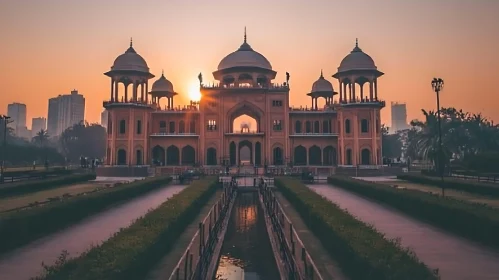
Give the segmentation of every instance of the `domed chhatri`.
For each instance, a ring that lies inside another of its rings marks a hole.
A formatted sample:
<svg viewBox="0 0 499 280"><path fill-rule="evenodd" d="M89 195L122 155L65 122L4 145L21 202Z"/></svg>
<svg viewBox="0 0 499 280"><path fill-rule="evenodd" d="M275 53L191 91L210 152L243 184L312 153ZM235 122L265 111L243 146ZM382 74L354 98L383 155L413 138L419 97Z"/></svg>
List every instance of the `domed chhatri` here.
<svg viewBox="0 0 499 280"><path fill-rule="evenodd" d="M374 61L369 55L362 51L362 50L358 45L358 40L357 40L354 48L341 62L338 68L338 72L343 72L353 70L377 70L377 68Z"/></svg>
<svg viewBox="0 0 499 280"><path fill-rule="evenodd" d="M140 72L149 73L149 68L144 58L137 53L133 47L133 42L131 39L130 43L130 47L126 50L127 51L116 58L111 69L113 71L136 71Z"/></svg>
<svg viewBox="0 0 499 280"><path fill-rule="evenodd" d="M160 78L154 82L151 89L151 93L175 93L173 88L173 84L164 76L164 72L162 72L162 74Z"/></svg>
<svg viewBox="0 0 499 280"><path fill-rule="evenodd" d="M246 30L245 29L244 41L237 51L231 53L225 57L221 60L218 66L218 70L224 70L237 67L252 67L264 69L268 70L272 70L272 67L269 61L261 54L253 50L247 42Z"/></svg>
<svg viewBox="0 0 499 280"><path fill-rule="evenodd" d="M322 70L321 69L321 74L319 79L313 83L311 93L322 92L334 92L333 86L331 82L330 82L324 78Z"/></svg>

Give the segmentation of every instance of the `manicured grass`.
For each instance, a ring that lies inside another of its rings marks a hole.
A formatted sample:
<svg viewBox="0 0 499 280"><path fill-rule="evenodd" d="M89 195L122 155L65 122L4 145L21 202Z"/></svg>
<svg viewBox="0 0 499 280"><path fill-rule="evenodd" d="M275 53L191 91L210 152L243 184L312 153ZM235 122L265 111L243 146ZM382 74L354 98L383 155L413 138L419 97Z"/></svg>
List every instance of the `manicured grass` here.
<svg viewBox="0 0 499 280"><path fill-rule="evenodd" d="M96 179L96 175L92 173L86 174L77 174L38 180L25 181L17 182L5 185L0 185L0 198L9 197L19 195L23 195L44 190L55 188L72 184L84 182Z"/></svg>
<svg viewBox="0 0 499 280"><path fill-rule="evenodd" d="M483 204L474 203L470 203L448 197L443 197L414 190L404 190L398 189L377 183L363 181L341 176L332 176L327 179L329 183L383 203L395 208L409 215L420 219L457 234L493 247L499 248L499 210Z"/></svg>
<svg viewBox="0 0 499 280"><path fill-rule="evenodd" d="M47 274L36 279L77 279L81 280L92 279L144 279L146 274L173 246L178 238L197 215L206 203L218 188L218 182L213 176L198 181L195 181L188 187L165 202L157 208L138 220L129 227L120 231L101 245L93 248L79 257L46 269Z"/></svg>
<svg viewBox="0 0 499 280"><path fill-rule="evenodd" d="M469 180L465 180L453 178L445 178L442 183L441 178L416 174L403 174L396 177L400 179L412 182L417 183L435 186L441 188L458 190L484 195L495 197L499 197L499 184L491 183L480 182Z"/></svg>
<svg viewBox="0 0 499 280"><path fill-rule="evenodd" d="M44 205L44 204L63 199L69 199L82 194L102 190L112 186L112 184L106 183L98 183L88 182L84 183L74 184L57 188L35 192L24 195L16 196L0 199L0 212L10 211L25 207L34 207Z"/></svg>
<svg viewBox="0 0 499 280"><path fill-rule="evenodd" d="M30 209L17 212L10 212L6 213L0 217L0 254L19 247L46 235L53 233L101 211L114 204L123 202L134 198L165 185L171 182L171 177L155 177L126 184L91 194L57 202L53 202L41 207L35 207Z"/></svg>
<svg viewBox="0 0 499 280"><path fill-rule="evenodd" d="M296 209L309 228L322 243L324 247L339 263L345 273L352 279L405 279L409 280L438 279L436 275L410 251L401 247L397 242L385 239L383 234L379 233L371 226L360 221L328 200L309 189L298 180L287 177L276 179L275 185Z"/></svg>

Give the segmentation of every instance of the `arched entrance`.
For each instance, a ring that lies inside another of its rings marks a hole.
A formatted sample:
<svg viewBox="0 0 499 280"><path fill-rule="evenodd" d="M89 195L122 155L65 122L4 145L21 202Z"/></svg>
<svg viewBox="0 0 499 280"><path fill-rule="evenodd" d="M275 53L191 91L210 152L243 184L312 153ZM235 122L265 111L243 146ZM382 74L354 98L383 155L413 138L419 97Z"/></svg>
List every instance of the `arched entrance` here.
<svg viewBox="0 0 499 280"><path fill-rule="evenodd" d="M245 164L253 164L253 158L252 154L253 150L253 146L251 142L247 140L244 140L239 142L239 151L238 149L239 157L239 163L240 165Z"/></svg>
<svg viewBox="0 0 499 280"><path fill-rule="evenodd" d="M143 164L142 155L142 150L138 149L136 151L136 165L141 165Z"/></svg>
<svg viewBox="0 0 499 280"><path fill-rule="evenodd" d="M262 164L261 157L261 144L260 142L256 142L255 145L255 165L260 166Z"/></svg>
<svg viewBox="0 0 499 280"><path fill-rule="evenodd" d="M119 149L117 153L117 165L127 165L127 158L126 151L123 149Z"/></svg>
<svg viewBox="0 0 499 280"><path fill-rule="evenodd" d="M167 158L166 161L166 165L179 165L180 163L180 155L178 147L172 145L168 147L166 153Z"/></svg>
<svg viewBox="0 0 499 280"><path fill-rule="evenodd" d="M152 155L153 165L157 165L164 166L165 164L165 159L166 159L164 147L163 149L161 146L157 145L152 150Z"/></svg>
<svg viewBox="0 0 499 280"><path fill-rule="evenodd" d="M217 158L216 149L214 148L208 148L207 151L207 165L217 165Z"/></svg>
<svg viewBox="0 0 499 280"><path fill-rule="evenodd" d="M251 122L252 124L249 131L260 132L261 130L261 122L263 121L264 113L259 107L252 103L247 101L244 101L237 104L233 107L227 112L227 118L229 121L229 132L234 133L240 133L241 128L239 123L235 123L236 119L244 115L246 116L246 122ZM245 118L242 118L243 122Z"/></svg>
<svg viewBox="0 0 499 280"><path fill-rule="evenodd" d="M346 165L352 165L352 151L351 149L347 149L346 152Z"/></svg>
<svg viewBox="0 0 499 280"><path fill-rule="evenodd" d="M182 148L182 165L194 165L195 163L195 151L193 147L189 145L188 145Z"/></svg>
<svg viewBox="0 0 499 280"><path fill-rule="evenodd" d="M275 147L273 150L273 165L283 165L283 151L281 147Z"/></svg>
<svg viewBox="0 0 499 280"><path fill-rule="evenodd" d="M307 152L306 148L300 145L294 148L294 165L307 165Z"/></svg>
<svg viewBox="0 0 499 280"><path fill-rule="evenodd" d="M309 148L309 165L321 165L321 150L318 146L314 145L313 146Z"/></svg>
<svg viewBox="0 0 499 280"><path fill-rule="evenodd" d="M236 145L233 140L229 145L229 155L230 165L233 166L237 164L236 159Z"/></svg>
<svg viewBox="0 0 499 280"><path fill-rule="evenodd" d="M371 155L370 150L366 148L363 148L361 152L361 164L364 165L370 165L371 163L371 159L370 161Z"/></svg>
<svg viewBox="0 0 499 280"><path fill-rule="evenodd" d="M336 149L332 146L328 146L323 149L323 164L327 166L333 166L337 165L337 153Z"/></svg>

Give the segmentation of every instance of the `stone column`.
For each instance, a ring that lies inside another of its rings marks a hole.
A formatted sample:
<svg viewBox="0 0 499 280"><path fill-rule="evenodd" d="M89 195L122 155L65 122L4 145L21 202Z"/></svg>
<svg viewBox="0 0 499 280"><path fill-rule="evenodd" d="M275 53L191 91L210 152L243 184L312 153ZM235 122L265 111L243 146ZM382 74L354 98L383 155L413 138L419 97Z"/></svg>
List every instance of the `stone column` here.
<svg viewBox="0 0 499 280"><path fill-rule="evenodd" d="M114 80L115 79L111 78L111 102L115 101L114 100Z"/></svg>

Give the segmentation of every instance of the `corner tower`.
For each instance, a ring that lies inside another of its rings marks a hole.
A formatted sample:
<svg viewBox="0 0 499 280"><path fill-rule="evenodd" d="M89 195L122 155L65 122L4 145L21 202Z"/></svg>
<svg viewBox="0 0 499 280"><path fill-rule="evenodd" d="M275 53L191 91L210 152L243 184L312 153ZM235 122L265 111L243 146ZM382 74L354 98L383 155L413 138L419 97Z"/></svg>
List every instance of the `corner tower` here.
<svg viewBox="0 0 499 280"><path fill-rule="evenodd" d="M384 73L378 70L373 59L360 48L357 39L355 47L341 62L337 73L332 76L338 80L340 87L340 97L338 109L338 117L340 133L339 142L339 157L340 165L379 165L382 163L381 156L381 147L380 110L385 107L385 102L378 98L378 80ZM365 91L365 86L369 87Z"/></svg>
<svg viewBox="0 0 499 280"><path fill-rule="evenodd" d="M147 130L150 114L153 109L148 97L148 80L155 76L149 72L149 68L146 62L134 49L132 39L129 48L115 59L110 71L103 74L111 78L110 99L102 104L109 111L107 135L106 165L143 165L147 161L148 141Z"/></svg>

